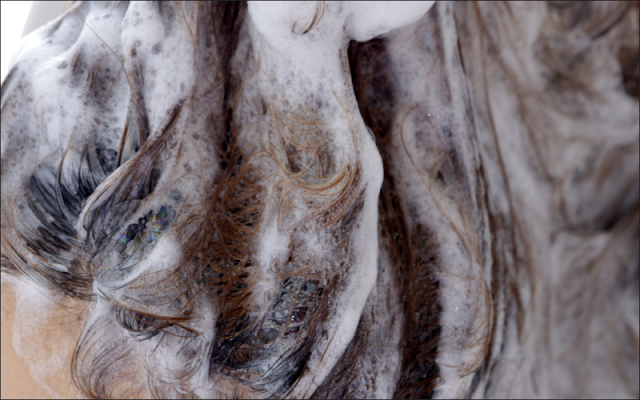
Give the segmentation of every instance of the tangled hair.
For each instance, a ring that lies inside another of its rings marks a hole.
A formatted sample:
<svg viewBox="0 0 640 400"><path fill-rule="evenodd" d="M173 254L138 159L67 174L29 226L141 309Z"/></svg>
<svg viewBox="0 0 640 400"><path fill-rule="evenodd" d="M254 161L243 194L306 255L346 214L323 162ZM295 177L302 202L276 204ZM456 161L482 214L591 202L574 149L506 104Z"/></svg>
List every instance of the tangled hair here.
<svg viewBox="0 0 640 400"><path fill-rule="evenodd" d="M2 273L24 277L53 295L86 304L84 325L70 362L73 386L88 398L312 397L316 398L547 397L638 396L639 134L638 91L638 2L461 3L437 5L420 20L367 43L352 42L336 56L344 77L327 73L315 87L297 65L289 65L260 35L242 2L75 3L60 17L34 33L2 85ZM292 24L291 34L314 43L341 6L318 1L310 22ZM381 162L383 176L372 170Z"/></svg>

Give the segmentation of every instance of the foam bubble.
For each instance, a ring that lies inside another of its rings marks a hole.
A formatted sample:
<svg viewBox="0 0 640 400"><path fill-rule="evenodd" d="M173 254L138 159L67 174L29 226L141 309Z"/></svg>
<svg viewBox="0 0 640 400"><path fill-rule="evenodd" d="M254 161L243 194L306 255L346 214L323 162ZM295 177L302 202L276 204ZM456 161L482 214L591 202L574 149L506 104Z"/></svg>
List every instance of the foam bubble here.
<svg viewBox="0 0 640 400"><path fill-rule="evenodd" d="M369 5L370 12L363 15L363 6L346 3L273 3L249 2L249 8L252 24L249 28L253 46L259 58L261 79L257 80L258 94L267 95L272 102L285 101L289 110L312 108L317 119L326 123L334 149L332 153L339 168L349 166L361 174L359 185L364 201L362 208L358 213L353 231L343 234L350 240L353 260L342 273L343 282L332 303L336 305L325 325L328 334L318 343L318 350L314 351L307 365L314 374L305 374L289 396L309 396L326 377L352 339L365 304L376 280L378 264L378 211L377 202L383 174L381 160L376 146L360 115L351 84L349 71L345 66L346 47L350 39L367 40L421 17L432 4L405 4L394 8L391 4ZM270 226L262 235L260 264L265 268L278 260L285 260L291 237L285 226ZM324 229L315 229L305 232L297 232L296 240L304 244L316 260L333 259L336 254L325 254L328 248L322 247L332 239ZM267 204L262 220L271 225L270 215L277 215L277 209ZM287 216L290 221L297 221L296 212ZM380 390L390 392L390 386ZM295 204L304 204L300 199Z"/></svg>

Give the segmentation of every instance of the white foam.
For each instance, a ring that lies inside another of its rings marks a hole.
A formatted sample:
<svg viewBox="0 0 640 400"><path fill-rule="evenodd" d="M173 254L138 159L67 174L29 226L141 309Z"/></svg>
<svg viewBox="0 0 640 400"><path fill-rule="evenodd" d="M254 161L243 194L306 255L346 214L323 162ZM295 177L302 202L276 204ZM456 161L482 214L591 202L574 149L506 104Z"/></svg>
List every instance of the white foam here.
<svg viewBox="0 0 640 400"><path fill-rule="evenodd" d="M160 129L169 111L190 93L196 81L195 60L196 26L192 19L193 13L183 13L183 5L167 3L162 6L164 14L173 13L172 19L160 13L160 7L153 3L134 2L129 4L125 18L122 23L122 51L126 69L131 77L136 63L141 63L144 80L143 92L151 133Z"/></svg>
<svg viewBox="0 0 640 400"><path fill-rule="evenodd" d="M131 272L126 274L120 279L113 281L109 279L102 282L99 274L94 283L95 293L107 292L111 292L110 288L119 288L141 277L143 275L151 278L148 279L160 281L176 269L180 262L183 255L181 247L173 234L169 233L160 237L151 251L143 256L142 260L136 264L131 270ZM115 274L109 273L110 278Z"/></svg>
<svg viewBox="0 0 640 400"><path fill-rule="evenodd" d="M307 366L314 373L304 375L289 395L295 397L309 396L326 377L352 339L366 301L376 279L378 247L378 197L383 175L381 159L375 144L359 113L346 62L346 47L350 39L366 40L420 18L433 3L371 4L320 2L316 3L296 2L249 2L249 12L253 26L248 27L253 46L259 58L261 79L257 79L259 93L268 94L272 103L282 101L291 112L307 107L312 99L322 106L314 108L319 120L326 121L332 143L338 151L332 152L340 167L359 165L361 177L360 188L364 189L364 205L357 218L356 227L350 236L354 261L343 274L348 274L341 289L332 303L338 306L325 325L329 335L319 343ZM284 261L290 238L285 226L269 226L263 230L259 263L265 268L276 260ZM322 244L329 239L320 229L298 234L318 260L334 255L324 255ZM262 223L275 223L270 215L277 215L277 209L267 203ZM294 222L300 214L294 213L290 217ZM389 387L380 390L392 391Z"/></svg>
<svg viewBox="0 0 640 400"><path fill-rule="evenodd" d="M3 174L2 179L4 191L20 183L32 173L38 162L50 161L55 152L66 146L83 145L91 134L97 134L106 142L118 142L119 129L123 124L127 108L117 107L128 98L128 85L120 72L122 68L118 57L119 45L117 41L120 23L124 12L122 7L104 7L99 4L84 5L69 10L60 20L54 20L24 38L24 44L16 65L16 76L5 87L7 104L3 109L2 150L2 160L12 164L12 174ZM111 68L114 78L105 107L110 110L110 118L102 118L105 109L96 110L87 107L87 88L79 81L83 76L73 77L71 71L77 62L81 63L81 71L98 63L103 67ZM97 130L87 129L98 120L102 124ZM22 113L21 118L8 118L15 113ZM81 50L82 58L77 60L73 57ZM85 25L82 19L87 20L90 25ZM19 81L22 87L14 87Z"/></svg>
<svg viewBox="0 0 640 400"><path fill-rule="evenodd" d="M392 160L390 173L402 200L405 215L415 215L408 224L419 224L427 228L430 234L437 235L437 251L438 265L430 266L439 282L439 303L442 307L439 322L441 330L437 362L442 380L433 396L447 398L464 396L475 371L483 360L483 353L490 333L492 312L481 251L483 237L486 233L478 222L484 218L475 201L477 189L474 176L477 172L475 153L470 137L474 133L465 114L469 104L465 102L464 74L457 58L457 37L451 6L440 2L437 7L437 26L428 23L427 18L390 34L387 43L391 72L396 82L394 101L398 110L392 130ZM456 175L446 172L453 164L458 169ZM436 176L441 173L444 177L442 187L438 182Z"/></svg>
<svg viewBox="0 0 640 400"><path fill-rule="evenodd" d="M348 3L350 14L347 27L351 38L358 41L367 41L374 38L388 34L391 30L396 29L415 22L421 19L425 14L435 3L435 1L353 1Z"/></svg>

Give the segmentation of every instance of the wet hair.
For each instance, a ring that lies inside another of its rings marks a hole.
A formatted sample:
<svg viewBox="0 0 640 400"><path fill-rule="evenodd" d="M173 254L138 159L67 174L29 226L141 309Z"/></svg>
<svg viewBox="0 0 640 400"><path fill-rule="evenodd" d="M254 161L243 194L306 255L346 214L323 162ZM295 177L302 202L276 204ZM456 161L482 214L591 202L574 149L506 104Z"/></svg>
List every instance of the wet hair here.
<svg viewBox="0 0 640 400"><path fill-rule="evenodd" d="M261 59L249 32L247 6L240 2L157 3L144 5L78 3L41 32L42 48L54 49L60 96L49 110L33 98L41 86L33 66L50 61L29 53L16 63L2 85L2 273L24 276L53 293L87 302L90 310L70 364L74 386L85 397L290 397L303 377L314 374L314 359L324 357L332 321L340 317L341 298L362 246L354 233L361 229L367 182L357 157L345 153L325 116L322 96L310 93L303 108L278 93L259 90ZM428 398L436 396L582 396L598 392L601 381L619 385L621 393L637 397L638 334L637 327L638 271L638 2L600 3L553 2L528 6L499 3L439 4L420 21L386 37L348 45L347 59L358 109L380 152L385 173L377 202L379 274L354 333L324 379L307 396L317 398L365 398L384 392L398 398ZM260 237L287 234L284 256L263 263ZM118 44L97 27L99 17L121 24L128 37ZM329 5L319 1L312 23L293 31L303 36L320 23ZM133 26L144 27L160 37L148 42L136 36ZM64 96L81 98L79 111L65 108ZM413 82L412 68L428 71L427 82ZM425 85L422 98L408 96L410 85ZM597 326L611 326L611 338L602 339ZM171 84L165 99L156 89ZM417 175L422 189L409 189ZM410 64L429 56L427 64Z"/></svg>

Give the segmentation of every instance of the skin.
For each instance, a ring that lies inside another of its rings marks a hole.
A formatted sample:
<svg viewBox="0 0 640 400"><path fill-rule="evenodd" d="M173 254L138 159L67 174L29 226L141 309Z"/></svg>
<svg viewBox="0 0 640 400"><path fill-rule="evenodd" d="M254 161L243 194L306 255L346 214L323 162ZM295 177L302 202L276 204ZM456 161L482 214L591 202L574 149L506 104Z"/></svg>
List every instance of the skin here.
<svg viewBox="0 0 640 400"><path fill-rule="evenodd" d="M52 325L46 324L49 329L43 329L31 328L25 331L24 326L16 326L16 313L25 310L18 310L15 288L3 275L1 290L1 377L0 392L1 398L14 398L18 399L39 398L76 398L76 393L70 381L69 368L56 368L51 358L47 358L47 354L51 355L54 349L62 349L66 360L70 356L78 336L78 325L69 320L77 319L77 313L74 318L64 317L60 321L69 327L69 329L51 329ZM22 346L15 348L14 333L18 332L17 328L26 333L30 342L42 344L36 348L26 349ZM30 369L34 364L35 359L42 366L48 367L42 379L37 381L33 379ZM53 310L47 323L62 316L67 308L57 305Z"/></svg>

